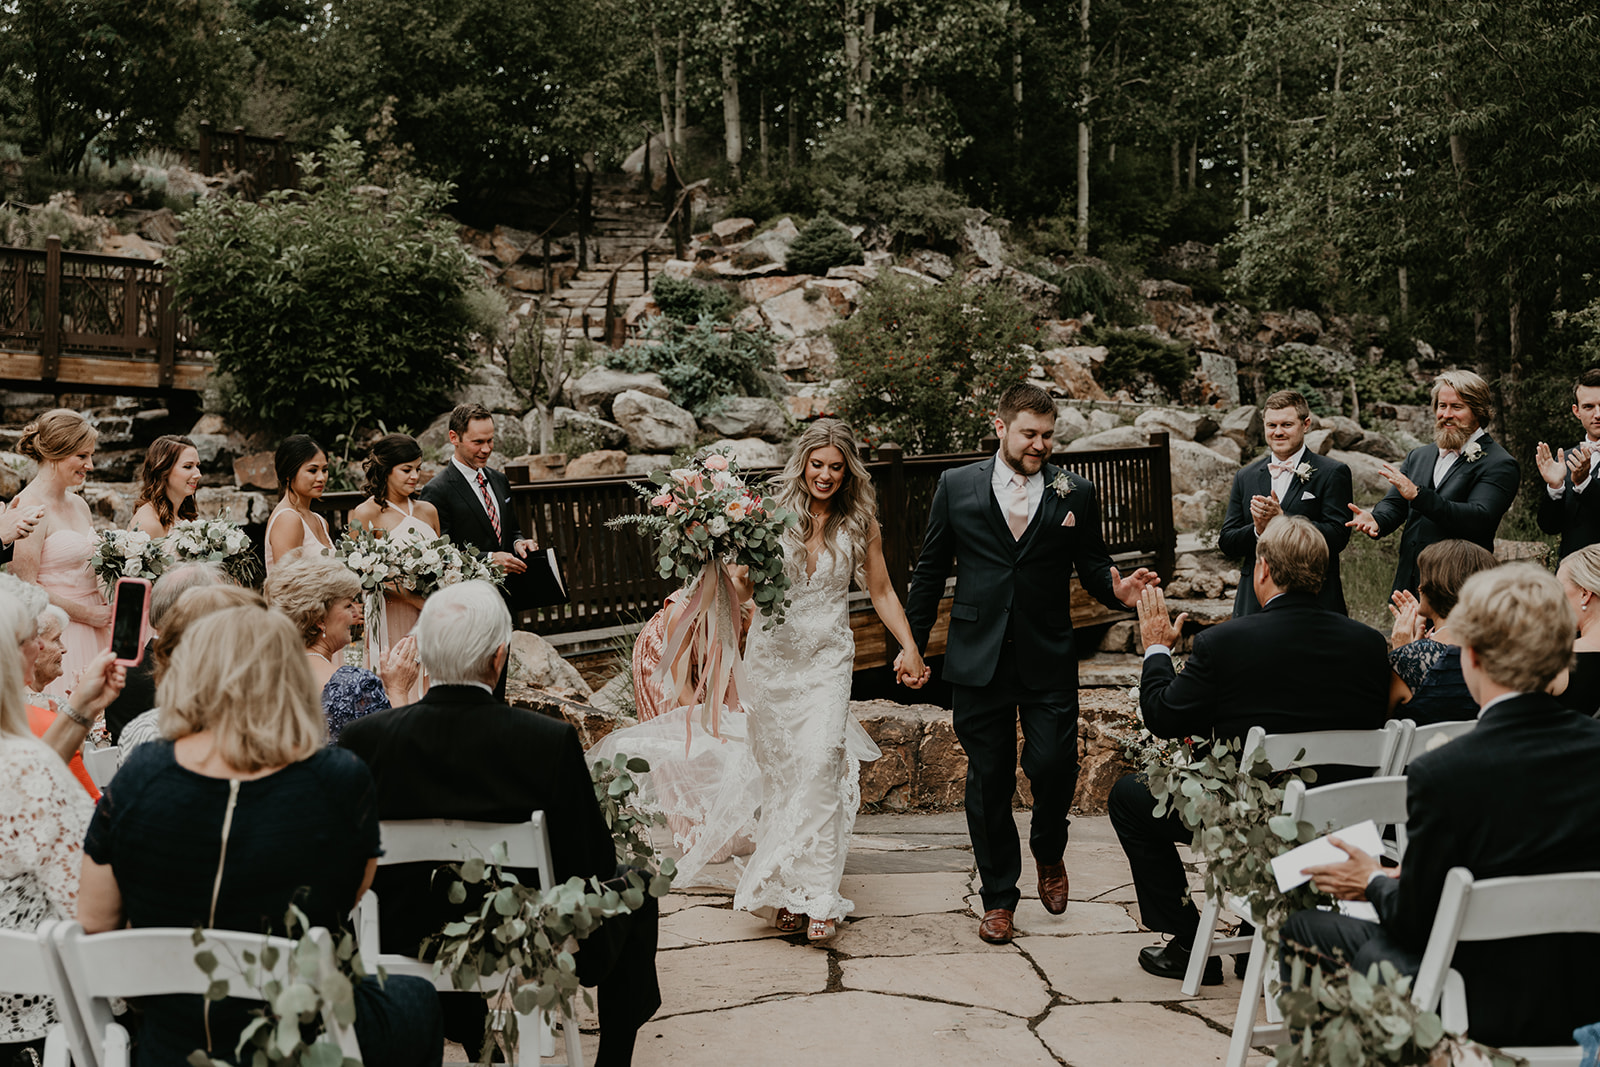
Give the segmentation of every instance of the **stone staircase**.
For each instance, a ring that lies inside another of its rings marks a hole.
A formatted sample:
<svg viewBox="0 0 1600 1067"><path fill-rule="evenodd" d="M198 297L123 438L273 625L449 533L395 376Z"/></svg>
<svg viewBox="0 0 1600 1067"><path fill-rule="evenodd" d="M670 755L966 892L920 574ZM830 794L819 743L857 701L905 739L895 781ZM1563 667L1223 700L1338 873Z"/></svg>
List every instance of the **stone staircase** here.
<svg viewBox="0 0 1600 1067"><path fill-rule="evenodd" d="M607 300L606 291L615 268L643 249L648 259L636 258L617 273L614 304L618 318L636 298L644 294L673 250L670 238L654 239L662 226L664 212L660 204L646 201L643 187L623 176L597 176L593 199L593 234L590 240L590 265L550 294L545 304L545 325L555 341L565 331L569 343L580 337L603 342Z"/></svg>

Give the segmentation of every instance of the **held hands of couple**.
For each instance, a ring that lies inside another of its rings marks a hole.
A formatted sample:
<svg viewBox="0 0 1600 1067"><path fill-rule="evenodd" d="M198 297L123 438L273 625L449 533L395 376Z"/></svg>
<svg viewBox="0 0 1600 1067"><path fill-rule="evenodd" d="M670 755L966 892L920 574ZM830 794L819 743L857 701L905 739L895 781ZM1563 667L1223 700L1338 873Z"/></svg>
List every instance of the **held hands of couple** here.
<svg viewBox="0 0 1600 1067"><path fill-rule="evenodd" d="M1175 620L1170 620L1162 591L1153 584L1145 587L1137 604L1137 609L1142 645L1146 650L1153 645L1161 645L1170 649L1175 645L1184 623L1188 618L1187 613L1180 613Z"/></svg>
<svg viewBox="0 0 1600 1067"><path fill-rule="evenodd" d="M926 665L918 651L913 648L902 648L893 663L897 682L913 689L922 687L931 677L931 669Z"/></svg>
<svg viewBox="0 0 1600 1067"><path fill-rule="evenodd" d="M1399 877L1400 868L1384 868L1377 859L1333 836L1330 841L1350 858L1336 863L1316 865L1304 868L1300 873L1311 876L1313 888L1343 900L1365 900L1368 882L1376 871L1392 877Z"/></svg>

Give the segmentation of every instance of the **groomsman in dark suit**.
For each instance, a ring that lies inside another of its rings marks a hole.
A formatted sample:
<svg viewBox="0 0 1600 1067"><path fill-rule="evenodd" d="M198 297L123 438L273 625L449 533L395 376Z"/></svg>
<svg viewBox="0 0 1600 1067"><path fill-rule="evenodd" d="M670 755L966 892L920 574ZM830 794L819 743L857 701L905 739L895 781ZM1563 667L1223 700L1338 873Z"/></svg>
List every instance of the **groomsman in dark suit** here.
<svg viewBox="0 0 1600 1067"><path fill-rule="evenodd" d="M434 683L419 703L366 715L342 733L338 744L358 754L372 771L378 817L382 820L444 818L506 823L526 821L535 810L544 812L557 884L573 877L611 879L619 874L613 840L596 798L575 728L561 720L506 705L491 695L490 685L503 671L512 630L507 607L486 582L465 582L432 595L423 608L415 630L419 654ZM658 938L658 901L649 897L638 911L606 921L581 943L576 955L578 979L586 986L598 985L601 1037L596 1067L620 1067L630 1062L638 1028L661 1004L655 961ZM372 884L380 902L382 951L415 955L421 940L464 912L447 899L448 880L432 878L433 863L380 866ZM485 1001L477 992L440 994L446 1036L463 1044L475 1061L484 1032ZM517 871L518 876L532 885L533 872Z"/></svg>
<svg viewBox="0 0 1600 1067"><path fill-rule="evenodd" d="M1415 975L1430 935L1448 871L1463 866L1477 879L1600 870L1600 793L1593 788L1593 769L1600 761L1600 721L1565 708L1544 690L1570 661L1577 620L1558 579L1534 564L1516 563L1477 573L1465 583L1450 617L1450 634L1461 647L1461 673L1481 709L1475 730L1413 760L1406 770L1408 847L1400 868L1381 868L1377 859L1344 845L1347 861L1307 869L1317 887L1342 899L1369 900L1379 915L1377 924L1322 911L1296 912L1281 930L1285 947L1302 946L1325 958L1338 953L1361 972L1384 959ZM1572 1045L1572 1030L1594 1021L1600 997L1600 935L1558 934L1460 944L1451 965L1464 978L1472 1038L1494 1046Z"/></svg>
<svg viewBox="0 0 1600 1067"><path fill-rule="evenodd" d="M1318 605L1317 592L1327 570L1328 545L1314 524L1303 516L1277 516L1258 540L1252 580L1262 611L1201 631L1181 674L1175 670L1171 653L1185 616L1170 622L1160 590L1146 590L1138 610L1145 653L1139 696L1144 724L1156 737L1241 741L1254 725L1273 732L1380 728L1385 718L1390 675L1385 638L1378 631ZM1131 774L1118 781L1109 795L1108 813L1130 864L1144 926L1173 937L1165 946L1141 949L1139 963L1149 974L1182 979L1199 919L1176 847L1193 839L1176 813L1155 817L1153 797L1144 778ZM1207 961L1203 984L1222 982L1220 959Z"/></svg>
<svg viewBox="0 0 1600 1067"><path fill-rule="evenodd" d="M1517 491L1520 468L1508 452L1485 433L1492 415L1492 392L1486 380L1471 371L1453 370L1437 376L1431 392L1436 422L1435 443L1413 449L1397 470L1385 463L1382 472L1393 488L1369 511L1352 504L1349 526L1376 539L1404 525L1393 589L1416 593L1419 579L1416 555L1427 546L1446 539L1465 539L1493 552L1495 534Z"/></svg>
<svg viewBox="0 0 1600 1067"><path fill-rule="evenodd" d="M1304 444L1310 418L1309 404L1300 393L1285 389L1269 396L1264 404L1263 421L1269 453L1242 468L1233 480L1228 507L1218 542L1225 555L1242 558L1241 576L1232 613L1235 618L1261 611L1250 577L1254 570L1256 542L1272 519L1280 514L1300 515L1309 519L1328 543L1328 568L1317 600L1324 608L1347 615L1338 560L1351 535L1346 523L1353 494L1351 472L1346 464L1308 451Z"/></svg>
<svg viewBox="0 0 1600 1067"><path fill-rule="evenodd" d="M1593 453L1600 448L1600 368L1591 368L1583 373L1574 385L1575 402L1570 409L1585 430L1585 439L1568 450L1557 449L1554 454L1544 441L1536 446L1536 463L1548 490L1539 500L1537 523L1544 533L1560 536L1560 558L1600 541L1600 492L1591 489Z"/></svg>
<svg viewBox="0 0 1600 1067"><path fill-rule="evenodd" d="M996 456L942 474L931 506L922 552L905 603L914 640L925 650L953 562L958 566L943 673L953 690L953 726L968 758L965 804L985 909L978 936L992 945L1011 942L1022 859L1011 805L1016 786L1018 720L1024 733L1020 761L1034 794L1029 844L1037 864L1040 901L1051 914L1066 910L1069 886L1063 858L1077 777L1078 693L1070 588L1074 567L1085 590L1115 610L1133 606L1142 590L1160 579L1142 567L1124 579L1112 564L1103 537L1094 485L1049 463L1056 413L1054 401L1039 387L1019 382L999 397L995 426L1002 439Z"/></svg>
<svg viewBox="0 0 1600 1067"><path fill-rule="evenodd" d="M504 474L486 467L494 448L495 426L493 414L480 404L462 404L454 408L450 416L448 438L454 452L448 464L420 491L420 498L434 505L439 513L441 532L458 544L472 544L502 566L509 576L525 572L527 552L538 548L535 540L522 538L511 505L510 485Z"/></svg>

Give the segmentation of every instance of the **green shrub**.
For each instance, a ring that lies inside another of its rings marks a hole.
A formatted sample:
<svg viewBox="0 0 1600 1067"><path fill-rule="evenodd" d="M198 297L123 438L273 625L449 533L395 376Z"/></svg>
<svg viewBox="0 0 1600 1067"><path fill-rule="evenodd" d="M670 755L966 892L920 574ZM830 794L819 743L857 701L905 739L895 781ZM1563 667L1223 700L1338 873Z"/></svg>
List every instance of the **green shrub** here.
<svg viewBox="0 0 1600 1067"><path fill-rule="evenodd" d="M1020 348L1037 340L1031 309L1007 287L947 285L928 287L894 276L885 276L868 286L862 308L831 331L838 356L837 371L848 383L842 399L843 414L863 440L874 445L893 440L915 454L948 452L977 446L992 424L993 406L1004 389L1024 376L1031 360Z"/></svg>
<svg viewBox="0 0 1600 1067"><path fill-rule="evenodd" d="M945 152L926 129L908 126L878 125L840 128L833 132L816 156L810 172L817 205L832 216L854 222L883 225L903 244L908 237L934 243L953 240L959 235L970 211L964 199L940 180Z"/></svg>
<svg viewBox="0 0 1600 1067"><path fill-rule="evenodd" d="M482 275L441 210L451 191L443 184L408 179L394 183L387 196L363 190L362 153L357 143L337 128L327 150L304 165L304 189L269 193L256 203L221 197L207 198L189 212L181 239L168 255L177 289L222 370L232 375L234 411L280 432L304 431L328 436L381 419L426 426L463 378L472 320L468 302Z"/></svg>
<svg viewBox="0 0 1600 1067"><path fill-rule="evenodd" d="M699 416L715 413L724 406L723 401L729 396L771 396L774 390L770 376L775 374L774 336L765 331L729 330L708 317L691 326L668 316L654 320L646 336L646 344L627 346L607 353L606 366L634 373L652 371L660 375L671 394L671 401Z"/></svg>
<svg viewBox="0 0 1600 1067"><path fill-rule="evenodd" d="M729 196L722 211L722 218L748 217L759 221L778 219L785 215L811 216L817 212L817 205L811 182L804 169L771 178L748 177Z"/></svg>
<svg viewBox="0 0 1600 1067"><path fill-rule="evenodd" d="M657 276L652 286L652 294L663 315L686 324L693 324L706 317L722 320L730 318L738 303L737 298L721 285L705 284L689 279L680 279L662 274Z"/></svg>
<svg viewBox="0 0 1600 1067"><path fill-rule="evenodd" d="M826 215L818 217L804 227L791 244L787 256L787 266L790 271L803 274L824 275L832 267L864 263L862 248L844 227Z"/></svg>
<svg viewBox="0 0 1600 1067"><path fill-rule="evenodd" d="M1060 263L1052 260L1040 259L1031 263L1026 269L1061 289L1056 311L1064 318L1085 318L1090 317L1103 324L1134 324L1142 318L1142 304L1139 300L1136 281L1129 273L1101 260L1088 260Z"/></svg>
<svg viewBox="0 0 1600 1067"><path fill-rule="evenodd" d="M1193 373L1197 362L1188 345L1164 341L1143 330L1093 329L1087 332L1092 341L1107 348L1108 352L1104 367L1105 380L1109 388L1127 387L1136 393L1148 382L1153 382L1170 396L1177 396L1183 384Z"/></svg>

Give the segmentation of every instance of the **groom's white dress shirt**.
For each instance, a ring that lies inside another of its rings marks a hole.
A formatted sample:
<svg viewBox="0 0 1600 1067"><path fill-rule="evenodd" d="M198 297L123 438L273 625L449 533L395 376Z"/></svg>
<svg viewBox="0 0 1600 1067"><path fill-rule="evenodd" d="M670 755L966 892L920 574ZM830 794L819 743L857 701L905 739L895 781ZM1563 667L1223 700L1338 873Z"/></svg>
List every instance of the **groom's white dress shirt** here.
<svg viewBox="0 0 1600 1067"><path fill-rule="evenodd" d="M1006 511L1013 478L1019 473L1009 466L1002 455L997 451L991 483L994 496L1001 508L1002 514ZM1027 505L1027 519L1030 524L1035 515L1042 499L1045 486L1042 472L1024 476Z"/></svg>

